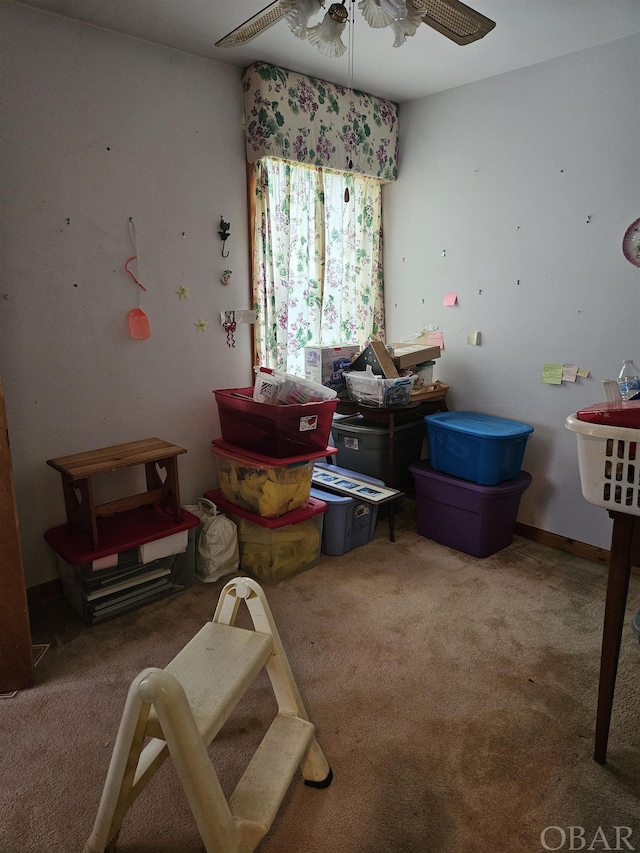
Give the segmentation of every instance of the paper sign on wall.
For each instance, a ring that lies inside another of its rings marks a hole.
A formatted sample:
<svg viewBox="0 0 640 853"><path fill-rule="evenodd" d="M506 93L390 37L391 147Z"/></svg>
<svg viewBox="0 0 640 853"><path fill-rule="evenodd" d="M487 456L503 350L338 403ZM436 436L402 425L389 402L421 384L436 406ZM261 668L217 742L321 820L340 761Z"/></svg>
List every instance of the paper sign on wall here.
<svg viewBox="0 0 640 853"><path fill-rule="evenodd" d="M547 363L543 365L541 381L548 384L556 384L560 385L562 381L563 364Z"/></svg>
<svg viewBox="0 0 640 853"><path fill-rule="evenodd" d="M560 384L563 382L576 382L577 377L585 378L589 376L590 370L571 364L560 364L548 363L543 365L541 381L548 384Z"/></svg>

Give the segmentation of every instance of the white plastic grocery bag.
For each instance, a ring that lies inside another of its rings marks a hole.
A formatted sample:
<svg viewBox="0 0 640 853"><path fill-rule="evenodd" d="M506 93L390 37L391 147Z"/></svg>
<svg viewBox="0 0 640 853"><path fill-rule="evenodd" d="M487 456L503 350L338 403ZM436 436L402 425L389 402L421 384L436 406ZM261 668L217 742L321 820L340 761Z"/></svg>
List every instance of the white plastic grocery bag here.
<svg viewBox="0 0 640 853"><path fill-rule="evenodd" d="M202 523L197 537L195 574L198 579L204 582L214 582L225 575L235 572L239 565L239 552L236 526L232 521L219 511L216 505L206 498L200 498L197 505L184 507L190 512L198 517Z"/></svg>

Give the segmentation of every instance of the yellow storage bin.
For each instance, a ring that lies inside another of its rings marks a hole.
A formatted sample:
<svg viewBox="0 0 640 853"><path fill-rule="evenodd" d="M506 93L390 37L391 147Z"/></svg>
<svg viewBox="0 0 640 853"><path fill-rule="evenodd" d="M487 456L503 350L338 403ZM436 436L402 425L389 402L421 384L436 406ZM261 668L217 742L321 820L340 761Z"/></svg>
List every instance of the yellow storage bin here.
<svg viewBox="0 0 640 853"><path fill-rule="evenodd" d="M324 514L327 504L322 500L310 498L307 506L277 519L265 519L241 509L226 501L219 490L207 491L204 496L216 504L237 526L240 557L239 569L266 584L274 584L316 565L320 558Z"/></svg>
<svg viewBox="0 0 640 853"><path fill-rule="evenodd" d="M306 506L310 496L314 460L336 451L330 447L319 453L313 453L309 456L278 459L247 453L223 440L216 439L212 443L212 450L217 462L220 489L224 498L235 506L265 518L277 518L289 512Z"/></svg>

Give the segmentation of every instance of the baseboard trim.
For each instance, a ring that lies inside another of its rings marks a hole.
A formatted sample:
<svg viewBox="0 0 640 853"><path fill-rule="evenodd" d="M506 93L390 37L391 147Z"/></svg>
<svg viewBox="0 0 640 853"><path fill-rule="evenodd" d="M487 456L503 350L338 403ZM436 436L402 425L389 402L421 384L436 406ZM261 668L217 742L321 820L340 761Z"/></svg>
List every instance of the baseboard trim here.
<svg viewBox="0 0 640 853"><path fill-rule="evenodd" d="M57 597L63 594L62 585L60 579L54 579L27 589L27 596L28 608L43 602Z"/></svg>
<svg viewBox="0 0 640 853"><path fill-rule="evenodd" d="M609 550L604 549L566 537L552 533L521 523L517 521L515 529L516 534L544 545L608 566L610 554ZM640 576L640 566L632 566L631 572Z"/></svg>
<svg viewBox="0 0 640 853"><path fill-rule="evenodd" d="M515 533L520 536L547 546L608 566L610 551L566 537L552 533L522 523L516 522ZM44 583L27 589L27 599L29 607L62 595L63 591L60 579L54 579ZM633 574L640 575L640 566L633 566L631 570Z"/></svg>

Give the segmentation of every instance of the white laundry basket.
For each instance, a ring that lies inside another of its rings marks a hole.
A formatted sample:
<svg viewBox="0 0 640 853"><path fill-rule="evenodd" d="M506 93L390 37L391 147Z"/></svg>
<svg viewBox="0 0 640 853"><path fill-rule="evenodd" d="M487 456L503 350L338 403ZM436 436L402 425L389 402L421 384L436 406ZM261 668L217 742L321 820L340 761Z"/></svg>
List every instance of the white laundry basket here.
<svg viewBox="0 0 640 853"><path fill-rule="evenodd" d="M575 414L566 418L565 427L576 433L578 448L578 459L583 497L591 504L617 512L640 516L640 429L604 425L579 420Z"/></svg>

